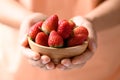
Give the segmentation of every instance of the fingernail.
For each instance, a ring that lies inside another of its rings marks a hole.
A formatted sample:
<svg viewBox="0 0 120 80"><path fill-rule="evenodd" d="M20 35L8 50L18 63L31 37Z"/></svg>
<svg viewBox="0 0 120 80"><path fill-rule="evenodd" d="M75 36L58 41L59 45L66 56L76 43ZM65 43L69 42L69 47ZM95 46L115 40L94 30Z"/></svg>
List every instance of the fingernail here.
<svg viewBox="0 0 120 80"><path fill-rule="evenodd" d="M47 56L42 56L41 59L42 63L45 64L51 61L50 60Z"/></svg>
<svg viewBox="0 0 120 80"><path fill-rule="evenodd" d="M39 60L41 58L37 55L36 55L32 58L35 60Z"/></svg>
<svg viewBox="0 0 120 80"><path fill-rule="evenodd" d="M53 69L54 69L54 65L46 65L46 68L50 70Z"/></svg>
<svg viewBox="0 0 120 80"><path fill-rule="evenodd" d="M34 55L33 59L35 60L39 60L40 59L40 55L36 53L33 53Z"/></svg>
<svg viewBox="0 0 120 80"><path fill-rule="evenodd" d="M67 63L63 65L66 65L64 66L68 67L72 64Z"/></svg>
<svg viewBox="0 0 120 80"><path fill-rule="evenodd" d="M65 65L63 66L69 67L71 64L71 62L67 60L68 61L62 61L61 64Z"/></svg>
<svg viewBox="0 0 120 80"><path fill-rule="evenodd" d="M46 60L42 60L43 65L44 64L46 64L50 61Z"/></svg>

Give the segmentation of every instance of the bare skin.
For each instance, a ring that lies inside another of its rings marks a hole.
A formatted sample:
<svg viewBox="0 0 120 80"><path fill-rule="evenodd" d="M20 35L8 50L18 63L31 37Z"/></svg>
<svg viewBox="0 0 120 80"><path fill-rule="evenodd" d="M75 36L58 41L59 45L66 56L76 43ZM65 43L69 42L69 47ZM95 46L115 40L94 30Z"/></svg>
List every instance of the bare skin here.
<svg viewBox="0 0 120 80"><path fill-rule="evenodd" d="M40 56L38 53L34 54L34 52L27 48L26 47L27 43L25 43L26 41L25 37L22 44L24 44L23 45L22 49L24 53L32 62L34 64L38 63L39 66L44 65L42 64L46 65L44 67L42 66L42 68L53 69L57 67L58 68L63 70L64 69L74 68L78 66L83 65L93 54L96 48L96 35L95 31L102 30L105 28L109 28L114 25L114 26L118 24L119 24L120 18L119 13L120 15L120 4L119 6L120 1L118 0L107 0L101 4L96 8L92 11L83 17L82 18L77 16L73 17L73 20L76 24L81 23L82 20L84 24L88 29L90 34L89 36L91 40L91 42L89 44L89 50L88 50L83 54L85 55L77 56L72 60L68 59L63 59L59 65L55 66L53 62L51 62L49 57L45 55L45 58L44 56ZM0 13L1 13L0 17L0 21L6 24L14 27L15 28L19 28L20 24L21 26L21 33L26 33L25 31L27 31L32 24L33 23L40 20L44 18L44 19L47 17L40 13L38 15L33 11L28 10L16 2L17 1L11 0L0 0ZM26 25L26 29L22 30L22 27L25 27ZM5 7L6 9L3 10L1 7ZM29 15L32 17L27 17L25 16ZM37 19L36 16L41 16ZM35 61L36 57L38 61L37 62ZM11 10L11 12L6 12L9 10ZM17 16L14 16L14 14L17 14ZM79 21L81 22L77 22L76 19ZM7 5L2 5L4 3ZM104 22L104 24L102 23L100 22ZM83 58L81 61L81 57ZM104 10L104 11L102 10L103 8ZM12 12L13 10L14 12L14 13ZM93 29L94 27L95 29L95 30ZM12 20L11 18L12 15ZM105 27L108 26L110 27ZM82 62L84 63L79 63ZM33 16L34 14L35 16ZM32 61L31 59L32 57ZM5 18L6 17L8 18Z"/></svg>

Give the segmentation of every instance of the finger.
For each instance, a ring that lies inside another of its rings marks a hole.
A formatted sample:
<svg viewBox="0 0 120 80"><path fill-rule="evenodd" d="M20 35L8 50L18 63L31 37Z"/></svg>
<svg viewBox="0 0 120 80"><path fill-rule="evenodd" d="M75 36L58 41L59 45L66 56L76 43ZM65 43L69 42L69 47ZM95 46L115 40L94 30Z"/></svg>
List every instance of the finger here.
<svg viewBox="0 0 120 80"><path fill-rule="evenodd" d="M79 69L83 67L86 63L85 61L84 63L78 64L73 64L66 69L64 70L76 69L76 68Z"/></svg>
<svg viewBox="0 0 120 80"><path fill-rule="evenodd" d="M49 63L50 62L50 58L46 55L42 55L41 58L42 63L45 64Z"/></svg>
<svg viewBox="0 0 120 80"><path fill-rule="evenodd" d="M54 63L52 62L50 62L45 65L48 70L54 69L55 67Z"/></svg>
<svg viewBox="0 0 120 80"><path fill-rule="evenodd" d="M61 64L67 67L71 66L72 63L70 59L63 59L62 61L61 59Z"/></svg>
<svg viewBox="0 0 120 80"><path fill-rule="evenodd" d="M21 50L22 52L27 58L35 60L39 60L40 58L40 54L31 50L32 49L21 47L23 49Z"/></svg>
<svg viewBox="0 0 120 80"><path fill-rule="evenodd" d="M66 68L64 65L60 64L59 63L56 67L56 68L61 70L65 70Z"/></svg>
<svg viewBox="0 0 120 80"><path fill-rule="evenodd" d="M37 67L44 68L45 66L46 65L42 64L40 60L34 61L36 60L28 59L28 62L32 65Z"/></svg>
<svg viewBox="0 0 120 80"><path fill-rule="evenodd" d="M72 60L72 64L81 64L85 62L90 59L93 55L93 54L94 53L89 50L85 50L87 51L82 54L73 58Z"/></svg>
<svg viewBox="0 0 120 80"><path fill-rule="evenodd" d="M79 68L79 69L83 67L86 63L85 61L84 63L83 63L76 65L72 66L75 68Z"/></svg>

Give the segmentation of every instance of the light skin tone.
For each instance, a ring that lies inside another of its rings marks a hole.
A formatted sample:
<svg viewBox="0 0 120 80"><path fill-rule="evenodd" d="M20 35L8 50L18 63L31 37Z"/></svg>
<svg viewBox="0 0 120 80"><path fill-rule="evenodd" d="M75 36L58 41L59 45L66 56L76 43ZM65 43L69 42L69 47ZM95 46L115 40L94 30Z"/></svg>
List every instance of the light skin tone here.
<svg viewBox="0 0 120 80"><path fill-rule="evenodd" d="M24 51L23 53L27 53L24 55L34 55L35 59L34 57L34 61L32 57L31 59L32 56L28 56L30 57L30 63L33 63L33 65L36 65L40 67L41 66L42 68L51 69L55 68L64 69L69 69L74 67L83 66L83 64L85 64L90 57L92 57L93 54L96 49L96 37L95 32L93 28L91 23L84 18L79 16L77 16L71 19L77 24L75 25L81 26L85 26L91 34L89 34L89 43L88 50L86 50L86 51L83 55L77 56L72 59L69 59L69 58L61 60L61 63L57 65L55 65L51 60L50 62L50 58L47 56L46 55L40 56L39 53L36 53L32 51L28 48L27 47L28 47L28 43L26 38L23 38L26 40L23 40L22 45L26 47L26 48L22 48L23 52ZM33 23L40 21L43 17L43 21L44 20L43 16L41 19L39 12L38 14L34 14L28 18L24 21L23 22L21 26L21 31L19 31L23 33L21 34L22 38L23 36L26 32L26 29L28 32L29 28L33 25ZM42 66L44 65L45 67ZM37 54L35 55L33 54Z"/></svg>
<svg viewBox="0 0 120 80"><path fill-rule="evenodd" d="M1 13L0 17L0 21L6 24L14 27L15 28L19 29L18 25L22 26L20 28L20 39L22 39L22 41L20 41L22 45L21 48L23 52L23 53L28 59L31 64L47 70L52 69L59 68L57 69L65 70L75 68L79 68L81 67L92 57L96 50L97 44L96 35L95 30L97 33L97 31L112 27L113 26L118 25L120 20L120 15L119 17L120 11L120 0L109 0L105 1L97 7L92 11L85 16L84 17L78 16L74 16L76 17L71 18L76 24L80 26L81 25L85 26L88 29L89 33L89 37L90 39L88 48L82 55L76 56L72 59L69 59L69 58L61 60L61 62L57 65L54 64L47 55L41 55L38 53L34 52L29 48L28 47L28 43L26 38L25 35L29 29L34 23L47 18L46 15L44 15L40 13L35 13L31 11L27 10L19 4L13 0L0 0L0 13ZM6 9L3 10L1 7L5 7ZM6 5L2 5L3 3L8 4ZM12 11L10 12L7 11L8 9ZM19 14L16 16L14 16L14 14ZM13 16L11 21L11 18L12 14L14 17ZM11 12L14 11L14 13ZM7 19L5 18L6 16L7 18Z"/></svg>

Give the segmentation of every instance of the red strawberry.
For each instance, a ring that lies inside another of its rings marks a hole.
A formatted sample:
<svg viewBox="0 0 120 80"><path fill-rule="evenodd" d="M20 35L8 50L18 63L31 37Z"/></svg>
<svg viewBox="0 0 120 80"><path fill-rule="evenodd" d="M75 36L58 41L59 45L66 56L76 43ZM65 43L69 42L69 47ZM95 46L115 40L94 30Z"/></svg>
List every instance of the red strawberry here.
<svg viewBox="0 0 120 80"><path fill-rule="evenodd" d="M41 29L43 22L44 21L40 21L34 24L37 26L38 26L39 29Z"/></svg>
<svg viewBox="0 0 120 80"><path fill-rule="evenodd" d="M62 47L64 43L63 38L54 30L52 31L51 32L48 39L48 44L50 47L54 47L59 48L57 47Z"/></svg>
<svg viewBox="0 0 120 80"><path fill-rule="evenodd" d="M59 20L58 23L59 26L63 21L67 21L64 19L63 20Z"/></svg>
<svg viewBox="0 0 120 80"><path fill-rule="evenodd" d="M84 34L88 36L88 31L85 27L81 26L80 27L76 27L74 30L73 29L74 35Z"/></svg>
<svg viewBox="0 0 120 80"><path fill-rule="evenodd" d="M42 27L41 26L42 31L46 33L47 34L48 34L53 30L57 30L58 24L58 16L57 15L53 15L51 16L44 21Z"/></svg>
<svg viewBox="0 0 120 80"><path fill-rule="evenodd" d="M28 34L32 39L33 40L34 40L37 34L37 33L41 31L40 28L42 25L43 21L40 21L38 22L31 27L28 33Z"/></svg>
<svg viewBox="0 0 120 80"><path fill-rule="evenodd" d="M77 25L71 20L68 21L71 28L74 29L74 27Z"/></svg>
<svg viewBox="0 0 120 80"><path fill-rule="evenodd" d="M39 32L36 37L35 39L35 43L40 44L38 45L48 46L48 35L47 35L43 32Z"/></svg>
<svg viewBox="0 0 120 80"><path fill-rule="evenodd" d="M70 26L68 21L66 20L62 20L59 24L57 31L59 35L61 35L63 39L67 39L70 35L72 31L72 30Z"/></svg>
<svg viewBox="0 0 120 80"><path fill-rule="evenodd" d="M67 43L67 46L70 47L80 45L87 39L87 36L83 34L79 34L79 35L74 36L69 39Z"/></svg>

